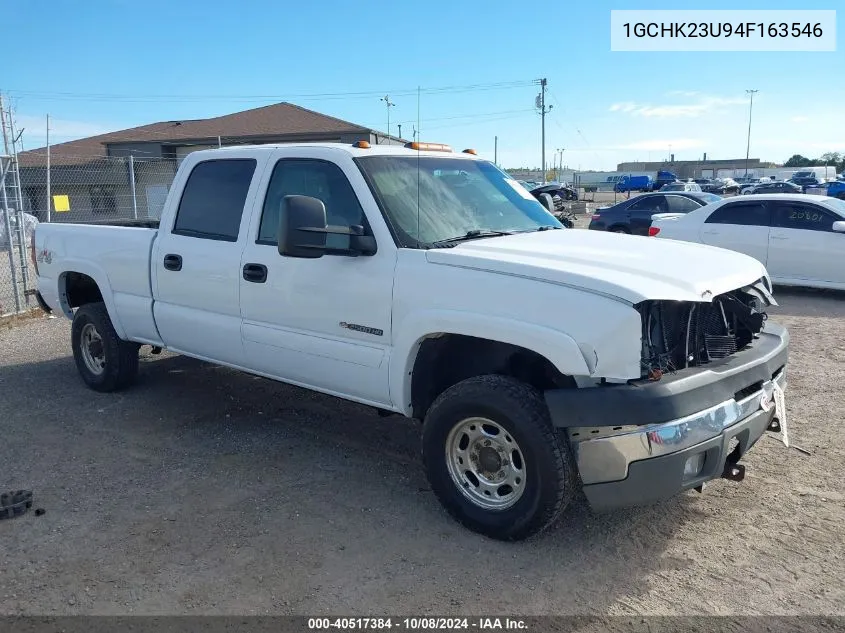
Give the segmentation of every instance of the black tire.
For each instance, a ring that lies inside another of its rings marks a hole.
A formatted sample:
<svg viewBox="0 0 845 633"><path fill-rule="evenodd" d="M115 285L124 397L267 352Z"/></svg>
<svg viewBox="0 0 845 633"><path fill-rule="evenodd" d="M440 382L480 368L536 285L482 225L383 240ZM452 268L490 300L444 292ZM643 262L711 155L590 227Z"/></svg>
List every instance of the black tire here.
<svg viewBox="0 0 845 633"><path fill-rule="evenodd" d="M547 529L553 525L578 492L577 467L565 437L555 431L551 423L547 407L540 393L531 386L509 377L494 375L487 375L466 379L443 392L432 405L425 418L422 441L423 462L429 482L436 496L452 517L469 529L495 539L511 541L522 540ZM522 494L511 507L493 510L484 508L467 498L452 478L447 463L447 440L452 429L462 421L473 417L486 418L503 428L515 440L524 459L525 485Z"/></svg>
<svg viewBox="0 0 845 633"><path fill-rule="evenodd" d="M73 353L77 368L83 380L89 388L101 392L117 391L130 385L137 375L139 363L139 344L120 339L115 331L104 303L99 302L84 305L77 309L72 322L71 340ZM100 338L101 350L104 366L99 374L88 367L83 349L83 332L87 326L92 326Z"/></svg>
<svg viewBox="0 0 845 633"><path fill-rule="evenodd" d="M626 228L622 226L615 226L608 229L608 231L613 233L630 234L630 231Z"/></svg>

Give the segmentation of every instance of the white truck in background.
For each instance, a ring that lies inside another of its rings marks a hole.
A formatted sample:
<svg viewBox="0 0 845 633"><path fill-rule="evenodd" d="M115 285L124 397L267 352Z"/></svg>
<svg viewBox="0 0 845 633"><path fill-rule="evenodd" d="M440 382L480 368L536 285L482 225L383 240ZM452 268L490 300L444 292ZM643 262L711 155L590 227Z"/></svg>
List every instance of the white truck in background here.
<svg viewBox="0 0 845 633"><path fill-rule="evenodd" d="M357 402L422 421L423 464L434 492L451 515L469 528L498 539L522 539L553 524L580 489L594 508L607 509L659 501L717 478L741 479L745 468L738 461L779 417L771 398L785 386L788 331L765 318L765 307L774 303L766 268L749 256L706 246L565 228L528 192L491 162L438 145L373 146L358 144L301 144L222 148L191 153L179 167L160 220L109 225L39 224L32 244L41 307L71 319L72 350L81 379L91 388L105 393L127 387L136 378L140 346L172 351Z"/></svg>

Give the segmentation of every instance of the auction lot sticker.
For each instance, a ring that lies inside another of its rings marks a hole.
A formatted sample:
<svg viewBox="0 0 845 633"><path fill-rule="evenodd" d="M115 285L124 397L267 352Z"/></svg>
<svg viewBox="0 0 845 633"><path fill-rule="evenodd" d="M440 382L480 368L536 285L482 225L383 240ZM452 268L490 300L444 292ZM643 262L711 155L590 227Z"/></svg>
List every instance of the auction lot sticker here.
<svg viewBox="0 0 845 633"><path fill-rule="evenodd" d="M704 51L759 52L763 51L798 52L836 52L836 10L698 10L611 10L611 51Z"/></svg>

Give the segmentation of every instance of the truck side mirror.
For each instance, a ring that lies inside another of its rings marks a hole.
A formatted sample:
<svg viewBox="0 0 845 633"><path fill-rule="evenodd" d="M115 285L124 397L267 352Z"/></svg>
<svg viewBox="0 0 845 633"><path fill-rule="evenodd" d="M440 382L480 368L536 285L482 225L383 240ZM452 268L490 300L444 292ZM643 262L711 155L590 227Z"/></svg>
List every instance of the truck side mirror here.
<svg viewBox="0 0 845 633"><path fill-rule="evenodd" d="M837 232L845 233L845 221L835 221L832 225L832 231Z"/></svg>
<svg viewBox="0 0 845 633"><path fill-rule="evenodd" d="M283 198L280 211L278 231L278 251L280 255L288 257L307 258L319 258L324 255L326 248L326 231L327 225L325 204L320 200L313 197L298 195L288 195Z"/></svg>

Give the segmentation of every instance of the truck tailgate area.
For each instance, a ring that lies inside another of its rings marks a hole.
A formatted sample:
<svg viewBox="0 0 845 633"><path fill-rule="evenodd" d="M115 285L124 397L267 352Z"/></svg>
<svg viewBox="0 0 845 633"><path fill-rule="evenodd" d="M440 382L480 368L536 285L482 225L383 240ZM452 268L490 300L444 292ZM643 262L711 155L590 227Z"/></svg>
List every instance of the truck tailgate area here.
<svg viewBox="0 0 845 633"><path fill-rule="evenodd" d="M152 313L152 295L150 269L151 250L158 229L129 226L67 224L39 224L35 236L39 278L39 288L45 301L54 310L67 313L67 305L61 305L65 282L62 274L73 272L89 276L96 282L108 308L116 329L123 338L157 341L158 337Z"/></svg>

